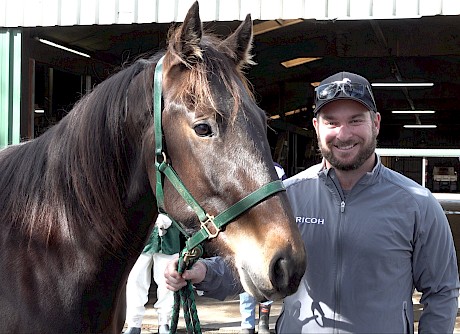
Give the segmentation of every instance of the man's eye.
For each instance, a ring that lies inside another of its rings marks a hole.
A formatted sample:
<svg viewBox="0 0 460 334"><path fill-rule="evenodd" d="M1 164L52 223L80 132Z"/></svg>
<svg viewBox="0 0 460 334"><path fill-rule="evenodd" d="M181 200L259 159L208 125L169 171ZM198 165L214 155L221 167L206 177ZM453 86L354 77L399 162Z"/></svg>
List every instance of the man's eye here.
<svg viewBox="0 0 460 334"><path fill-rule="evenodd" d="M203 123L201 123L194 126L194 130L197 135L201 137L210 136L213 134L212 130L209 124Z"/></svg>

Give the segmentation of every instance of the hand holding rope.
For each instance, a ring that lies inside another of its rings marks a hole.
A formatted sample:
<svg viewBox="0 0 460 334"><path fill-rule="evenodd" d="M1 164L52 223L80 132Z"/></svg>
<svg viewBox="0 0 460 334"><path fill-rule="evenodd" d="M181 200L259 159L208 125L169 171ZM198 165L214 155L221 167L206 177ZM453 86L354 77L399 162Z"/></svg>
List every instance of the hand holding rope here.
<svg viewBox="0 0 460 334"><path fill-rule="evenodd" d="M174 334L177 332L177 328L180 310L179 308L182 304L187 333L192 334L201 334L201 328L197 311L193 286L190 280L188 280L187 285L174 293L174 303L170 329L170 334ZM200 245L189 251L185 247L180 254L178 262L178 271L181 275L186 270L191 269L203 253L202 247Z"/></svg>

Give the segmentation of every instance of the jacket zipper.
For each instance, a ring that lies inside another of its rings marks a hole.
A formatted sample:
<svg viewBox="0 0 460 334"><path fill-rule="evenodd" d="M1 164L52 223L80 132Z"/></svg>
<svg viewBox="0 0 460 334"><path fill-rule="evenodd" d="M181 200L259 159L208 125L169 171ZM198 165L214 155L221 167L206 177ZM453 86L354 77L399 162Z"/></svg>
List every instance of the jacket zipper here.
<svg viewBox="0 0 460 334"><path fill-rule="evenodd" d="M342 216L339 221L337 229L337 248L336 252L337 264L337 272L335 286L335 305L334 318L334 322L333 333L339 333L339 328L337 328L336 323L341 320L339 319L340 313L340 296L339 291L342 272L342 250L341 252L342 244L341 236ZM341 201L340 204L340 216L345 212L345 201L339 188L332 178L332 181L339 195Z"/></svg>
<svg viewBox="0 0 460 334"><path fill-rule="evenodd" d="M334 324L334 333L339 333L339 328L337 328L336 323L341 320L339 319L341 310L340 303L341 305L339 289L340 291L340 285L342 273L342 242L341 235L342 217L340 217L339 224L337 228L337 255L336 253L337 259L337 270L335 286L335 301ZM341 198L340 209L340 213L343 214L345 210L345 201Z"/></svg>

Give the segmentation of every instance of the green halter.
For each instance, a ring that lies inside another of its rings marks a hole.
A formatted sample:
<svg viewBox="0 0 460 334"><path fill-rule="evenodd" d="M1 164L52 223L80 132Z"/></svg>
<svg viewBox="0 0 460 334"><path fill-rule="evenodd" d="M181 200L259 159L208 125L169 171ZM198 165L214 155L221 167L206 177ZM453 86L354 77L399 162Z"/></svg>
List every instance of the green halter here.
<svg viewBox="0 0 460 334"><path fill-rule="evenodd" d="M279 180L273 181L265 185L248 195L219 214L215 217L209 214L203 209L186 188L176 172L168 162L163 147L162 123L161 119L162 109L162 78L163 56L158 62L155 69L154 80L153 99L154 113L155 147L156 187L156 195L158 210L162 213L166 213L164 206L163 175L166 176L174 187L187 203L195 212L201 223L201 229L191 236L185 231L185 227L180 223L171 218L173 223L187 238L185 249L181 252L178 271L182 273L185 269L190 268L203 253L201 245L205 240L215 238L223 227L229 223L242 213L274 194L281 191L286 191L283 183ZM190 319L184 306L184 311L188 332L193 332L202 333L194 305L194 300L190 301L188 298L194 299L191 284L188 284L189 292L180 292L182 296L186 295L186 300L182 299L182 305L187 304L187 310L193 309L196 324L190 324ZM177 325L178 312L175 307L173 314L171 333L175 332ZM177 305L177 295L176 293L175 297Z"/></svg>

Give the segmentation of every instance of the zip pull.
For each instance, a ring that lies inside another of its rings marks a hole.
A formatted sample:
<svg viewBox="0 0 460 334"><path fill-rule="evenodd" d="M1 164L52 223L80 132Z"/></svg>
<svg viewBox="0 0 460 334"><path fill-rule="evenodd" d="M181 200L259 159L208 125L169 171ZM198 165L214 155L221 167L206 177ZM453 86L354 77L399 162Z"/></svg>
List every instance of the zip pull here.
<svg viewBox="0 0 460 334"><path fill-rule="evenodd" d="M340 205L341 209L341 213L343 213L345 209L345 203L343 200Z"/></svg>

